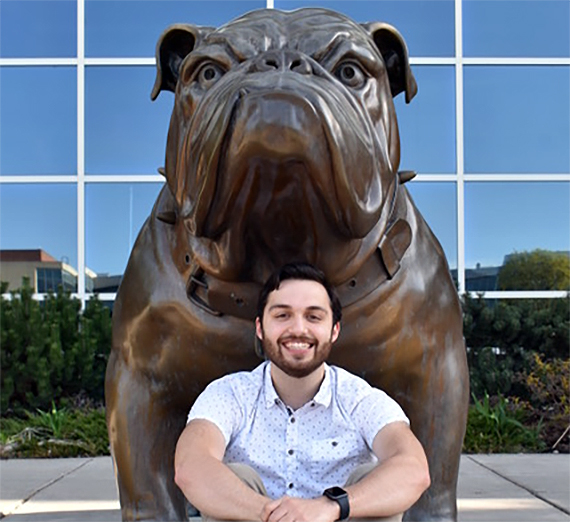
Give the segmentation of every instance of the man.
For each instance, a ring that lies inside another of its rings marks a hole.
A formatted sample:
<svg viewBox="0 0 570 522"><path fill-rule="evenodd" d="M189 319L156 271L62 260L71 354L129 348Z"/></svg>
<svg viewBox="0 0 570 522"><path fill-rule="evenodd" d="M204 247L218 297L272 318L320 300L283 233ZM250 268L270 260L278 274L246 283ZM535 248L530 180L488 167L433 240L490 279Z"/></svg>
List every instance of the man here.
<svg viewBox="0 0 570 522"><path fill-rule="evenodd" d="M427 461L422 446L410 430L408 419L398 405L382 391L370 387L364 380L325 362L340 332L341 308L339 301L320 270L304 262L282 266L266 283L260 294L255 330L268 360L251 372L241 372L224 377L210 384L196 401L189 414L189 421L178 442L175 458L175 481L191 503L210 519L231 520L332 522L350 517L380 520L400 520L403 512L417 500L430 483Z"/></svg>

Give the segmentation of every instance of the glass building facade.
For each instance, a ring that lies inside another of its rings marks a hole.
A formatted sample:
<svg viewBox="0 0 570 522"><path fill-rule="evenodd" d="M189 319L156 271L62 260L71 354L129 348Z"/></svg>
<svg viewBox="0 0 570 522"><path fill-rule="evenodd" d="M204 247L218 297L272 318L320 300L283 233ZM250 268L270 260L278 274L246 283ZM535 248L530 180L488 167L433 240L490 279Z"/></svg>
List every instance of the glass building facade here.
<svg viewBox="0 0 570 522"><path fill-rule="evenodd" d="M406 186L442 244L460 292L468 290L484 292L486 297L562 297L566 291L553 288L496 290L496 275L506 256L536 249L570 253L570 3L566 0L460 0L231 1L154 0L0 0L0 249L41 249L72 266L78 273L76 293L83 300L99 290L88 279L92 271L106 281L123 273L132 245L164 181L156 170L163 165L167 132L174 96L164 91L154 103L149 99L155 76L155 45L162 31L171 23L185 22L216 27L251 9L266 7L288 10L308 6L323 6L346 13L357 21L383 20L397 27L406 40L420 92L408 106L400 95L396 100L401 136L402 170L415 170L419 175ZM112 301L114 293L108 284L100 287L101 298Z"/></svg>

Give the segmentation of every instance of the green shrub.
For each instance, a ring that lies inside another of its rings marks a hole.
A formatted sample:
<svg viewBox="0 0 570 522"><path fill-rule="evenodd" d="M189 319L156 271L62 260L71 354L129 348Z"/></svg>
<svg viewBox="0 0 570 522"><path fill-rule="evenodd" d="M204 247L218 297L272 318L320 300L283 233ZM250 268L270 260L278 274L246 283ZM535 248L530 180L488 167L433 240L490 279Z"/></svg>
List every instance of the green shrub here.
<svg viewBox="0 0 570 522"><path fill-rule="evenodd" d="M0 396L0 414L23 414L24 410L49 409L53 400L58 405L63 398L84 394L95 401L102 402L105 369L111 344L111 319L109 310L96 298L90 299L82 313L80 301L60 289L56 294L49 294L41 303L33 299L33 291L28 280L24 280L22 287L13 293L10 300L2 298L0 302L0 362L2 370Z"/></svg>
<svg viewBox="0 0 570 522"><path fill-rule="evenodd" d="M543 426L541 437L549 449L568 452L570 443L569 431L570 423L570 360L554 359L546 361L538 354L534 354L530 372L520 375L519 378L528 389L527 395L531 398L526 402L530 420L542 422Z"/></svg>
<svg viewBox="0 0 570 522"><path fill-rule="evenodd" d="M466 434L464 441L464 451L468 453L502 453L540 451L545 447L540 438L541 426L529 427L524 424L527 418L525 408L520 406L516 401L511 401L499 395L493 402L487 393L481 401L473 397L474 404L470 406Z"/></svg>
<svg viewBox="0 0 570 522"><path fill-rule="evenodd" d="M518 376L528 374L532 369L535 353L548 360L555 359L567 360L570 352L570 297L555 299L530 299L493 301L489 303L480 297L476 298L465 295L462 300L464 315L464 332L470 376L471 392L480 399L486 393L490 395L517 396L522 400L529 401L531 391Z"/></svg>

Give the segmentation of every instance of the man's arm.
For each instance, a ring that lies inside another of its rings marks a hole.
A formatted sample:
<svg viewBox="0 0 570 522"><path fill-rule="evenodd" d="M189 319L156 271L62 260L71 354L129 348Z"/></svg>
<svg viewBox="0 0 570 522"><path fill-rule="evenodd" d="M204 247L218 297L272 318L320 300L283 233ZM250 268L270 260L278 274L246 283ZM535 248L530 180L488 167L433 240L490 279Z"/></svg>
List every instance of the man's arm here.
<svg viewBox="0 0 570 522"><path fill-rule="evenodd" d="M238 520L260 520L263 507L271 500L254 491L243 483L222 461L225 450L225 441L222 433L216 425L207 420L195 419L188 424L178 440L175 456L175 482L190 502L202 512L215 518Z"/></svg>
<svg viewBox="0 0 570 522"><path fill-rule="evenodd" d="M373 450L380 463L365 477L357 483L346 488L349 497L350 511L350 517L376 517L391 516L405 511L413 504L430 485L429 471L426 457L423 448L406 423L402 422L396 422L386 425L375 437L373 443Z"/></svg>

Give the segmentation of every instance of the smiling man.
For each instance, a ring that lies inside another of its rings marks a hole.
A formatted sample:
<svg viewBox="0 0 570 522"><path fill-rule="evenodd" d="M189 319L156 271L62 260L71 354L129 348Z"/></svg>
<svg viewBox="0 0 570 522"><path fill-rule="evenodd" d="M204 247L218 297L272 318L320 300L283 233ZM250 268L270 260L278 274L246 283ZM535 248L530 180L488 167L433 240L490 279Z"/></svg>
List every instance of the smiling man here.
<svg viewBox="0 0 570 522"><path fill-rule="evenodd" d="M430 483L427 461L422 446L410 430L408 419L398 404L380 390L370 387L364 380L325 362L340 332L341 305L332 288L318 269L304 262L282 266L266 283L259 298L256 332L268 360L252 371L229 375L211 383L196 401L190 412L187 425L178 442L175 459L176 482L190 502L200 510L204 520L230 520L331 522L344 519L401 520L403 512L415 502Z"/></svg>

